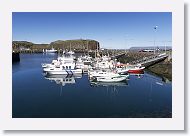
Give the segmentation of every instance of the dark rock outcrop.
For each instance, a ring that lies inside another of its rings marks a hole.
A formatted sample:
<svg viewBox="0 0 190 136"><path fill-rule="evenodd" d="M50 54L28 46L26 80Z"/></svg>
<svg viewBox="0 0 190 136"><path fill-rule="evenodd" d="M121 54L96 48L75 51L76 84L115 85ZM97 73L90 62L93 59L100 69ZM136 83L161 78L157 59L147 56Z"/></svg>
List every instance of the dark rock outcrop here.
<svg viewBox="0 0 190 136"><path fill-rule="evenodd" d="M12 62L19 62L20 61L20 57L19 53L14 53L13 51L12 56Z"/></svg>

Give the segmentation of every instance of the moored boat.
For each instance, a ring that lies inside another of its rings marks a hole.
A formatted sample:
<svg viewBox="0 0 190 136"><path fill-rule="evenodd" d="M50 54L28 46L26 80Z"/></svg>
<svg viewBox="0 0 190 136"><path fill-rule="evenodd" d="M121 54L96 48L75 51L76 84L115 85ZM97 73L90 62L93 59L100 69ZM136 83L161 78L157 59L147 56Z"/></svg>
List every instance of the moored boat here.
<svg viewBox="0 0 190 136"><path fill-rule="evenodd" d="M145 67L141 66L129 66L128 69L128 73L142 73L144 71Z"/></svg>
<svg viewBox="0 0 190 136"><path fill-rule="evenodd" d="M110 77L119 76L119 74L113 71L101 70L92 70L88 72L88 74L90 78L93 77Z"/></svg>
<svg viewBox="0 0 190 136"><path fill-rule="evenodd" d="M76 68L75 69L75 64L73 63L69 63L67 64L63 64L52 67L44 68L43 71L50 75L60 75L64 74L62 75L66 75L71 74L69 75L78 74L82 74L82 69Z"/></svg>
<svg viewBox="0 0 190 136"><path fill-rule="evenodd" d="M58 51L53 48L48 50L47 48L45 51L45 53L56 53Z"/></svg>
<svg viewBox="0 0 190 136"><path fill-rule="evenodd" d="M49 75L66 75L81 74L83 72L81 68L77 68L76 65L75 60L74 62L74 57L70 56L71 57L67 57L61 56L63 57L58 57L57 60L52 60L52 63L50 64L42 64L43 71Z"/></svg>

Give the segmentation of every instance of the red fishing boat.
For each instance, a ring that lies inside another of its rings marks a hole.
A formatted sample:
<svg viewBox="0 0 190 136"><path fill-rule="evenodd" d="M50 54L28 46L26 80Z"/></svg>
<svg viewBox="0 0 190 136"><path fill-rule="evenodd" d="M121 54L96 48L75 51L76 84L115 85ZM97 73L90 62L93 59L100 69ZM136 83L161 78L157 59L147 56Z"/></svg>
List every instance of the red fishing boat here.
<svg viewBox="0 0 190 136"><path fill-rule="evenodd" d="M129 66L128 69L128 73L138 73L136 74L140 73L143 73L145 68L146 67L144 67L140 65L136 66Z"/></svg>

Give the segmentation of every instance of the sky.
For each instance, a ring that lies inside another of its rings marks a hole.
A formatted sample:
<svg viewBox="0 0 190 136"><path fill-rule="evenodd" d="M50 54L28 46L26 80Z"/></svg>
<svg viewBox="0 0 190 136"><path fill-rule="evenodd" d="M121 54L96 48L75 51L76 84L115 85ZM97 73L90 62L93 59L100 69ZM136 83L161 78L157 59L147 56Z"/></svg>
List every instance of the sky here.
<svg viewBox="0 0 190 136"><path fill-rule="evenodd" d="M127 49L131 47L157 46L165 46L163 45L172 46L172 12L13 12L12 17L12 21L13 41L27 41L35 43L49 43L58 40L83 39L90 39L97 40L100 44L101 48L120 49ZM154 29L155 25L158 28Z"/></svg>

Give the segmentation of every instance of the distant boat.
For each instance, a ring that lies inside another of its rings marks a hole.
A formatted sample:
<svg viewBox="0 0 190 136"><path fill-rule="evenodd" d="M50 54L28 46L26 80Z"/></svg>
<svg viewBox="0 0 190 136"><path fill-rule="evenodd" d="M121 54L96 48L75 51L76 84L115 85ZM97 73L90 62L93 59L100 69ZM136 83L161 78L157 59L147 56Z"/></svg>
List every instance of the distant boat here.
<svg viewBox="0 0 190 136"><path fill-rule="evenodd" d="M92 70L88 72L88 74L90 78L95 77L112 77L121 76L117 73L112 71L98 70Z"/></svg>
<svg viewBox="0 0 190 136"><path fill-rule="evenodd" d="M72 51L71 48L71 42L70 45L70 51L65 54L72 55L74 55L76 53Z"/></svg>
<svg viewBox="0 0 190 136"><path fill-rule="evenodd" d="M53 48L48 50L47 48L45 51L45 53L56 53L58 51Z"/></svg>

